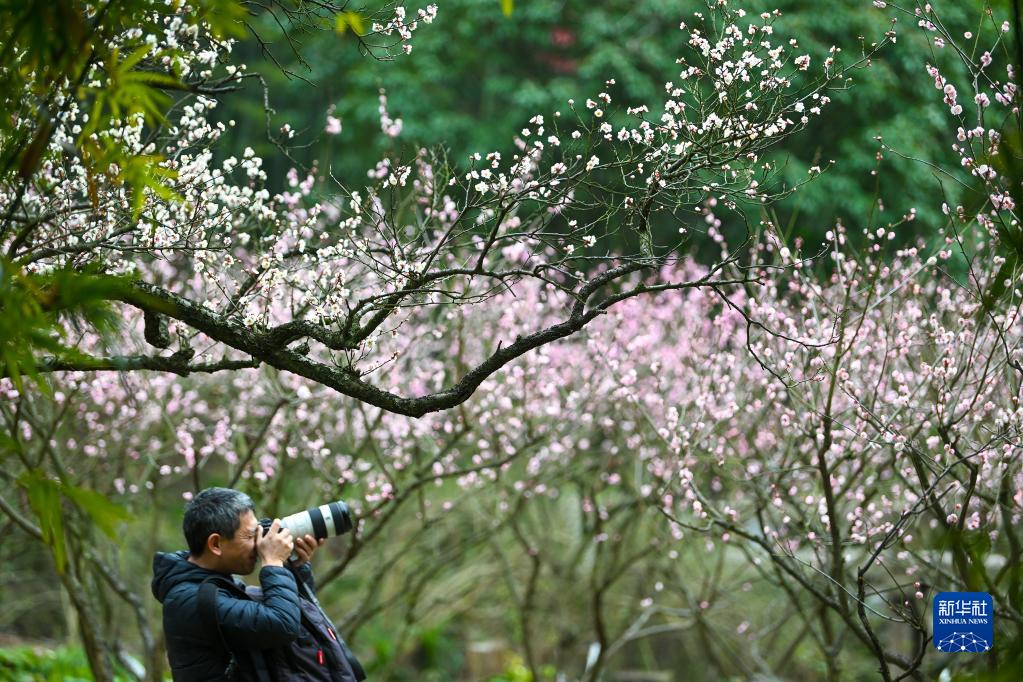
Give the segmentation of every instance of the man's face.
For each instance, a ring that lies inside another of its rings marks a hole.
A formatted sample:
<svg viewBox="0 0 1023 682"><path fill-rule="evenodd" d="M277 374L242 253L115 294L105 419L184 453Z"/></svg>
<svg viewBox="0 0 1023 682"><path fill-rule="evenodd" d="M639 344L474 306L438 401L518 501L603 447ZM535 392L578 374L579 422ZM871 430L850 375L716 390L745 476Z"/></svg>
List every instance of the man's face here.
<svg viewBox="0 0 1023 682"><path fill-rule="evenodd" d="M232 539L220 538L221 558L221 570L234 574L243 575L249 574L254 570L258 557L256 547L256 541L262 529L252 511L246 511L240 517L240 524Z"/></svg>

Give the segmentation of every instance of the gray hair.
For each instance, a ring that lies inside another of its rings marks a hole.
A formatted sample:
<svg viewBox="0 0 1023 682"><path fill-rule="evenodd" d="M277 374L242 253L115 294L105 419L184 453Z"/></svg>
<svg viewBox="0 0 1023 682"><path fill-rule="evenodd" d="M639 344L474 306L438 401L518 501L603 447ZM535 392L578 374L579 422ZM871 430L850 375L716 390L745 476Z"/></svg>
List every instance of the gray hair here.
<svg viewBox="0 0 1023 682"><path fill-rule="evenodd" d="M197 557L202 555L205 549L207 540L211 534L216 533L229 540L233 538L240 525L240 518L246 511L254 511L254 503L248 495L233 489L214 487L199 492L186 507L182 526L184 535L191 555Z"/></svg>

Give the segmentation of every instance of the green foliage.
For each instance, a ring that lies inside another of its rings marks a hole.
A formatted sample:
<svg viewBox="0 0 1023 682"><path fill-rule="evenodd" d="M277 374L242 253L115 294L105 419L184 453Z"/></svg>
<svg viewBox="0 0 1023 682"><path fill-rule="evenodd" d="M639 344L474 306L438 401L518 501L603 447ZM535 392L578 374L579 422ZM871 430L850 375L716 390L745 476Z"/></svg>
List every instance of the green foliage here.
<svg viewBox="0 0 1023 682"><path fill-rule="evenodd" d="M6 261L0 260L0 358L5 374L11 377L18 388L22 389L22 375L26 373L35 378L35 350L47 350L54 352L60 348L53 338L53 321L43 313L40 303L36 297L27 292L21 282L22 274Z"/></svg>
<svg viewBox="0 0 1023 682"><path fill-rule="evenodd" d="M952 674L949 678L952 682L1017 682L1023 678L1023 643L1018 640L1011 641L996 641L996 648L1006 652L1005 656L995 668L987 670L978 670L960 671ZM958 654L944 654L950 658L958 656Z"/></svg>
<svg viewBox="0 0 1023 682"><path fill-rule="evenodd" d="M63 573L66 567L66 543L65 539L63 499L71 500L87 517L93 525L112 538L116 537L117 526L133 518L127 511L107 500L102 494L55 480L39 469L30 469L22 474L16 482L24 489L39 526L45 544L50 548L58 573Z"/></svg>
<svg viewBox="0 0 1023 682"><path fill-rule="evenodd" d="M427 668L434 669L442 669L452 650L456 645L446 635L446 628L444 624L434 627L423 628L419 635L419 647L421 659Z"/></svg>
<svg viewBox="0 0 1023 682"><path fill-rule="evenodd" d="M67 485L61 486L61 492L88 516L92 524L111 539L116 539L119 525L133 520L133 516L120 506L111 502L103 495L93 490Z"/></svg>
<svg viewBox="0 0 1023 682"><path fill-rule="evenodd" d="M136 220L146 190L167 198L172 196L168 181L174 178L158 165L164 160L159 155L130 153L117 137L105 133L139 113L151 127L160 125L173 102L167 91L183 91L189 88L173 65L180 52L165 51L155 55L144 39L145 34L162 32L162 18L178 9L180 2L156 3L140 0L94 4L79 0L30 0L26 2L8 0L0 4L0 90L21 95L4 100L4 115L0 117L0 180L31 182L46 157L54 129L53 122L75 106L90 114L74 145L63 153L74 153L83 161L90 176L107 173L112 166L122 170L110 179L124 184L132 195ZM193 24L203 18L211 23L215 35L240 37L246 12L238 0L202 0L185 18ZM130 28L140 29L134 40L114 40ZM166 59L171 66L168 72L161 63Z"/></svg>
<svg viewBox="0 0 1023 682"><path fill-rule="evenodd" d="M43 541L51 550L58 573L63 573L66 566L66 553L62 511L58 484L47 477L40 470L32 470L19 477L18 483L26 492L30 506L36 517Z"/></svg>
<svg viewBox="0 0 1023 682"><path fill-rule="evenodd" d="M140 115L151 129L163 124L173 100L166 92L188 88L173 68L175 53L153 54L144 35L161 31L163 16L178 9L180 3L156 3L140 0L95 4L79 0L0 1L0 87L5 94L0 119L0 181L18 189L0 224L0 236L15 234L7 255L11 258L36 225L15 219L22 193L30 187L45 194L47 187L37 174L45 160L60 164L64 155L77 156L85 167L93 205L98 203L95 187L100 176L128 189L133 220L139 219L147 192L169 200L177 197L170 185L177 174L162 166L163 156L130 152L111 130ZM108 302L125 286L125 279L105 276L100 268L87 270L68 268L42 274L26 272L5 258L0 261L0 373L11 377L20 391L26 375L46 391L39 374L38 357L43 352L58 360L81 356L62 342L64 323L86 324L103 334L113 329L117 321ZM194 22L204 16L220 35L235 35L244 10L236 0L205 0L185 19ZM55 121L74 107L91 115L73 143L56 151L51 144ZM135 38L117 43L128 28L138 29ZM44 490L36 490L38 504L46 503ZM160 63L165 57L172 66L169 73Z"/></svg>
<svg viewBox="0 0 1023 682"><path fill-rule="evenodd" d="M375 625L370 625L359 635L360 645L364 651L372 652L364 663L368 664L367 671L371 678L380 677L400 682L426 680L440 682L452 679L463 669L463 642L458 635L459 631L456 622L446 621L435 625L413 626L401 635L392 627L380 629ZM407 652L401 650L407 645L415 652L407 659Z"/></svg>
<svg viewBox="0 0 1023 682"><path fill-rule="evenodd" d="M10 376L20 391L23 387L22 376L32 378L43 391L47 389L38 372L38 353L48 353L58 359L69 359L81 356L75 349L62 343L65 322L78 327L87 326L103 335L116 328L118 320L109 302L128 286L127 278L104 275L97 266L79 271L67 267L43 274L28 273L5 259L0 259L0 367L4 376Z"/></svg>
<svg viewBox="0 0 1023 682"><path fill-rule="evenodd" d="M106 68L107 82L100 87L85 88L92 96L92 113L82 133L84 137L101 130L104 121L127 118L136 113L143 113L150 123L165 122L164 110L171 102L170 97L152 86L174 86L179 84L176 78L168 74L135 69L151 51L147 44L137 48L126 58L121 61L118 47L111 50ZM161 52L152 56L158 58Z"/></svg>
<svg viewBox="0 0 1023 682"><path fill-rule="evenodd" d="M201 19L205 21L214 35L221 39L232 38L238 39L243 37L247 34L243 23L248 17L248 13L243 3L236 0L200 0L194 4L196 8L196 20Z"/></svg>
<svg viewBox="0 0 1023 682"><path fill-rule="evenodd" d="M521 659L515 658L509 664L505 672L499 676L490 678L489 682L540 682L534 680L532 675L529 670ZM554 671L549 671L550 676L554 677ZM543 673L548 675L548 670Z"/></svg>
<svg viewBox="0 0 1023 682"><path fill-rule="evenodd" d="M87 682L94 679L83 651L80 647L61 647L51 650L38 647L18 646L9 648L0 648L0 679L12 682ZM135 679L119 666L115 671L114 682L130 682Z"/></svg>
<svg viewBox="0 0 1023 682"><path fill-rule="evenodd" d="M1005 259L996 275L992 278L984 299L984 312L990 312L994 306L1010 289L1007 284L1016 280L1015 273L1019 272L1020 265L1023 261L1023 229L1017 224L1010 224L1003 221L996 221L995 226L998 231L1002 254ZM1017 208L1023 205L1023 136L1018 126L1008 125L1003 132L1003 136L998 155L993 158L981 160L990 163L1007 180L1006 185L1010 190L1011 197Z"/></svg>
<svg viewBox="0 0 1023 682"><path fill-rule="evenodd" d="M336 29L337 33L342 35L350 28L358 37L366 34L365 19L359 12L353 11L345 11L337 14L336 19Z"/></svg>
<svg viewBox="0 0 1023 682"><path fill-rule="evenodd" d="M132 220L138 220L141 215L147 191L165 200L180 200L180 196L170 187L170 182L177 177L177 172L159 165L163 159L161 155L136 155L124 160L116 179L131 188L131 198Z"/></svg>
<svg viewBox="0 0 1023 682"><path fill-rule="evenodd" d="M239 57L268 78L274 115L271 130L285 123L308 133L310 145L291 151L297 161L331 169L337 178L357 184L382 155L423 146L446 146L454 163L463 165L471 152L513 152L513 137L534 114L566 113L568 98L580 101L606 90L621 108L663 100L664 84L678 70L675 63L687 36L677 28L683 16L707 6L695 0L681 3L662 0L544 3L519 3L509 15L510 4L487 0L452 0L441 4L437 22L416 32L414 55L385 62L363 59L350 32L294 31L294 38L303 40L303 64L281 45L274 54L284 67L310 81L291 78L263 60L255 42L239 45ZM792 236L818 242L838 219L858 228L879 198L886 209L874 217L878 224L894 221L913 206L919 219L898 232L900 243L937 232L943 191L955 191L954 184L938 181L927 164L886 154L877 176L878 134L908 157L936 163L951 153L946 132L950 116L925 71L927 61L952 70L953 54L936 52L922 32L908 22L898 24L898 43L887 49L845 89L832 92L832 103L806 133L789 139L772 160L780 165L779 181L788 188L807 179L809 167L837 161L833 168L777 208L783 224L792 223ZM743 4L751 13L781 8L777 32L797 38L817 69L833 44L842 48L838 61L856 61L861 47L880 40L889 26L889 14L866 3L832 3L824 13L805 0L756 0ZM266 159L264 167L279 182L292 163L281 157L265 139L265 115L255 89L250 96L227 100L216 115L238 123L225 137L224 156L251 146ZM982 8L974 3L943 3L942 22L958 31L974 29ZM377 92L386 89L390 114L404 120L404 130L397 142L379 134ZM322 135L325 113L331 105L346 124L339 137ZM677 232L678 224L665 224L656 229Z"/></svg>

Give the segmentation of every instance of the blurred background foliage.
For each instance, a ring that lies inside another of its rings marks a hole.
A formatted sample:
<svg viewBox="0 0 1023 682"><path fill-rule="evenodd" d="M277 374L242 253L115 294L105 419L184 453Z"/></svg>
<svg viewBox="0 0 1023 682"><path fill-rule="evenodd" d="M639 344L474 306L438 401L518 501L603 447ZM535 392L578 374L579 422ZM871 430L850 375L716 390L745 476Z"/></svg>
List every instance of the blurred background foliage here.
<svg viewBox="0 0 1023 682"><path fill-rule="evenodd" d="M417 33L413 55L383 62L359 54L352 31L297 29L292 35L300 45L301 59L279 40L271 47L272 61L253 40L244 44L237 58L266 75L274 134L285 122L298 131L292 156L296 162L332 172L338 180L358 187L377 160L390 153L412 154L418 146L446 148L453 163L463 165L472 152L513 152L513 137L533 115L565 111L568 99L583 101L606 89L620 108L649 103L654 116L688 34L679 31L679 21L705 5L693 0L618 0L515 3L511 11L498 0L448 0L441 3L437 24ZM920 222L900 234L900 241L913 241L928 224L940 223L941 185L927 165L952 152L946 136L948 111L924 70L926 61L954 69L953 55L934 49L908 16L898 23L899 41L855 77L847 90L836 92L828 114L812 119L809 130L788 140L774 159L784 166L779 180L788 187L805 180L810 166L836 162L830 171L776 207L781 224L814 244L840 219L854 226L868 214L863 208L880 200L882 219L894 222L915 206ZM750 1L740 4L752 13L780 8L779 36L796 37L818 66L833 44L842 48L841 58L851 61L889 29L888 15L862 0L841 0L823 5L806 0ZM237 121L219 153L239 155L247 145L266 157L272 181L281 183L292 163L273 148L266 135L267 121L258 84L250 84L250 92L227 99L217 112L220 119ZM943 3L942 20L960 34L977 26L983 2ZM390 116L403 119L404 131L396 141L379 133L378 92L386 90ZM881 175L871 174L878 166L879 137L921 163L888 156ZM328 110L343 121L343 132L336 136L323 133ZM1001 16L1011 16L1007 2L1002 2Z"/></svg>

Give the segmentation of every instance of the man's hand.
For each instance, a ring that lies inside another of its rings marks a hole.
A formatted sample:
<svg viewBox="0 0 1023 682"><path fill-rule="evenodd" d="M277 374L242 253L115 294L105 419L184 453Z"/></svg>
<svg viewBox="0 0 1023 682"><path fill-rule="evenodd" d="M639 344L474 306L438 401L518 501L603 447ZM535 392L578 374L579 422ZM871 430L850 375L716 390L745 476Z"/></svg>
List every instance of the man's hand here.
<svg viewBox="0 0 1023 682"><path fill-rule="evenodd" d="M256 548L263 566L282 566L293 550L295 545L290 529L280 527L280 519L275 519L267 532L257 539Z"/></svg>
<svg viewBox="0 0 1023 682"><path fill-rule="evenodd" d="M325 540L323 537L317 541L310 533L296 539L294 551L298 555L298 559L294 562L294 566L298 567L308 562L311 558L316 549L324 544Z"/></svg>

